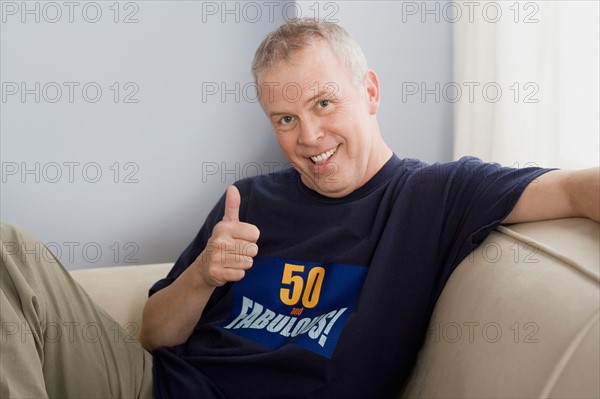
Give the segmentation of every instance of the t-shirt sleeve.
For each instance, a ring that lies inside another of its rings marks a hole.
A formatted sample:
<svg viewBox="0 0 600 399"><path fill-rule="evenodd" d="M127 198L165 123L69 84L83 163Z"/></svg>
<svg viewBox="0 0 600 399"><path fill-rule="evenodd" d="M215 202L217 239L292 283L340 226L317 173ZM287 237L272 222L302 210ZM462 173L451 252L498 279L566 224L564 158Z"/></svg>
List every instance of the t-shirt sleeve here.
<svg viewBox="0 0 600 399"><path fill-rule="evenodd" d="M222 218L224 214L225 200L225 195L223 195L211 211L197 235L184 251L183 251L166 277L156 282L149 290L149 296L168 286L187 269L204 249L212 233L213 228Z"/></svg>
<svg viewBox="0 0 600 399"><path fill-rule="evenodd" d="M444 222L440 239L441 248L446 248L444 255L446 265L451 271L478 245L486 238L488 234L504 220L512 210L528 184L535 184L535 179L542 174L552 170L535 167L517 168L503 167L495 163L485 163L474 157L464 157L454 163L439 165L441 175L446 181L442 195L443 201Z"/></svg>

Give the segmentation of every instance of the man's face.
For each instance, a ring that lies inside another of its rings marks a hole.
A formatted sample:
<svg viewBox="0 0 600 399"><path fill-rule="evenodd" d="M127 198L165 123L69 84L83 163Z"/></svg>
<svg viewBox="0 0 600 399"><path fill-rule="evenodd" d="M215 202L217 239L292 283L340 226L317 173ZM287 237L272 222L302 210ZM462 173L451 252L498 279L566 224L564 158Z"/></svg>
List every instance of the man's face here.
<svg viewBox="0 0 600 399"><path fill-rule="evenodd" d="M343 65L325 43L318 43L295 53L290 62L282 62L259 75L258 81L261 91L261 103L271 121L279 144L286 157L301 175L301 179L306 186L323 195L336 198L346 196L367 182L380 167L381 149L377 142L379 134L375 117L379 102L377 75L371 72L367 75L366 86L359 90L353 82L350 70ZM377 86L373 96L373 85Z"/></svg>

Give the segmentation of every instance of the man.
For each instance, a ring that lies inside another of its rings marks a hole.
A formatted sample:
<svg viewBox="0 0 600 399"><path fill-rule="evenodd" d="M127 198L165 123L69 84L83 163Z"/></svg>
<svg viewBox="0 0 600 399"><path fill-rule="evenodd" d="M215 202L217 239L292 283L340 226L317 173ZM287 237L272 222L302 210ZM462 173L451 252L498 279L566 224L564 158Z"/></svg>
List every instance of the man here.
<svg viewBox="0 0 600 399"><path fill-rule="evenodd" d="M148 350L154 350L155 377L158 396L183 396L187 392L201 392L206 397L299 397L358 398L391 396L398 388L399 376L407 376L420 346L434 303L453 268L500 222L510 223L587 214L598 220L598 170L575 173L537 169L509 170L468 158L452 164L427 166L417 161L397 159L381 137L376 117L381 95L377 75L368 68L358 45L337 25L297 20L286 24L267 37L254 56L253 72L261 94L261 104L271 122L280 146L295 170L239 181L215 207L201 231L180 258L167 278L155 284L144 311L141 341Z"/></svg>
<svg viewBox="0 0 600 399"><path fill-rule="evenodd" d="M435 303L451 271L497 224L581 215L599 219L598 199L599 179L597 169L575 172L551 171L537 168L514 170L466 158L454 163L430 165L397 158L382 140L376 117L380 99L378 76L368 68L358 45L337 25L304 20L288 22L267 37L257 51L252 69L261 93L261 104L273 126L278 142L294 168L237 182L216 205L198 234L165 278L154 285L145 308L140 338L143 346L153 353L154 394L158 397L380 398L393 396L413 365ZM149 355L139 352L139 346L103 341L92 348L44 344L42 327L33 332L37 337L20 346L18 341L6 351L19 371L3 370L2 392L43 392L64 396L150 396ZM6 256L3 242L3 316L35 325L38 320L101 320L106 329L112 325L60 268L41 268L29 256ZM3 241L33 241L19 232L3 226ZM66 376L51 370L59 357ZM36 390L26 385L22 373Z"/></svg>

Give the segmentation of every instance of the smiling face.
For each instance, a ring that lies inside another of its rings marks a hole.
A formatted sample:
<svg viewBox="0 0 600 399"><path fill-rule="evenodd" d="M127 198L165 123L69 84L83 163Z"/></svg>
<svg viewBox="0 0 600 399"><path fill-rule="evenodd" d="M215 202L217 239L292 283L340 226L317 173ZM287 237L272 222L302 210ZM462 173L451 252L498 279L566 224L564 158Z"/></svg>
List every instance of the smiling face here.
<svg viewBox="0 0 600 399"><path fill-rule="evenodd" d="M322 195L335 198L346 196L366 183L393 154L382 140L376 118L376 114L379 104L379 85L376 74L372 71L367 72L363 87L359 89L353 82L350 69L343 65L324 42L316 41L314 44L296 52L289 62L284 61L258 75L258 82L261 92L261 104L272 124L279 144L286 157L299 173L304 184Z"/></svg>

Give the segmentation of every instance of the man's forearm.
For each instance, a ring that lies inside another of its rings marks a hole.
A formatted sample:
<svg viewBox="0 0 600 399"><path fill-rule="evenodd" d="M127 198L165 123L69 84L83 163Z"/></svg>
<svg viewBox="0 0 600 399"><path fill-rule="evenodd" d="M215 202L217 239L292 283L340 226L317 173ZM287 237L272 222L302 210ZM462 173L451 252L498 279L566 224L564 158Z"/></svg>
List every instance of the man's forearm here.
<svg viewBox="0 0 600 399"><path fill-rule="evenodd" d="M503 223L517 223L561 218L572 217L587 217L600 222L600 169L596 167L588 169L573 171L556 170L545 173L537 178L527 186L510 214L504 219Z"/></svg>
<svg viewBox="0 0 600 399"><path fill-rule="evenodd" d="M565 184L573 208L577 214L588 217L600 222L600 168L596 167L578 171L570 175Z"/></svg>
<svg viewBox="0 0 600 399"><path fill-rule="evenodd" d="M162 346L173 346L185 342L192 332L200 317L215 287L207 286L194 268L198 265L192 264L185 272L169 286L157 292L149 298L144 307L140 337L140 342L146 350L151 351Z"/></svg>

